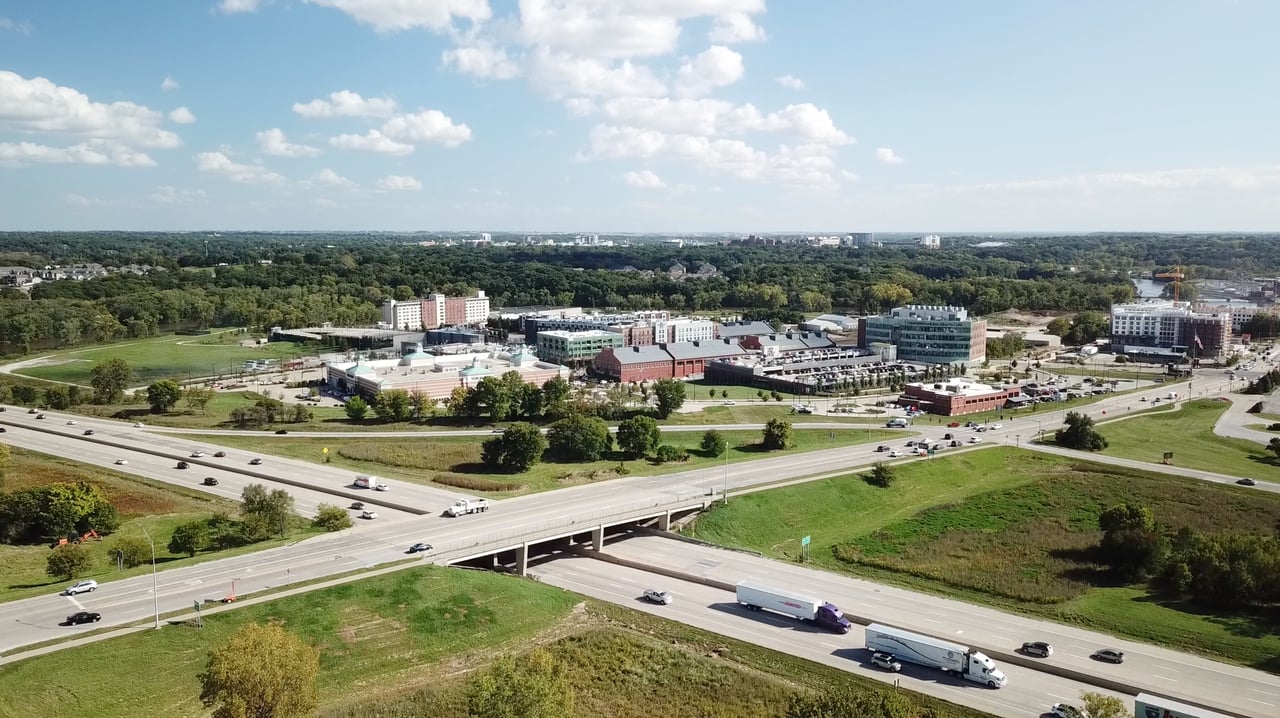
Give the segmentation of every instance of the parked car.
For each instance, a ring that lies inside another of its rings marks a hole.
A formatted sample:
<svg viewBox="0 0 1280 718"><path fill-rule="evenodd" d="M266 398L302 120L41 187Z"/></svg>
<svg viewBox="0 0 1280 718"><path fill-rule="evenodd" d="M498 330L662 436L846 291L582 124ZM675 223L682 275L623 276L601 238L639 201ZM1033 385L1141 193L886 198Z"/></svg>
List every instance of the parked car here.
<svg viewBox="0 0 1280 718"><path fill-rule="evenodd" d="M643 594L644 599L652 603L663 605L668 605L672 603L672 595L665 591L656 589L646 589Z"/></svg>
<svg viewBox="0 0 1280 718"><path fill-rule="evenodd" d="M0 426L0 433L2 433L7 432L7 428ZM0 407L0 409L3 409L3 407Z"/></svg>
<svg viewBox="0 0 1280 718"><path fill-rule="evenodd" d="M226 452L224 451L217 451L212 455L216 458L222 458L226 457Z"/></svg>
<svg viewBox="0 0 1280 718"><path fill-rule="evenodd" d="M891 654L879 652L874 652L871 659L871 664L876 667L891 672L900 672L902 668L901 663Z"/></svg>
<svg viewBox="0 0 1280 718"><path fill-rule="evenodd" d="M949 433L945 433L943 439L947 441L951 441L954 437L952 433L948 432Z"/></svg>
<svg viewBox="0 0 1280 718"><path fill-rule="evenodd" d="M189 468L189 464L185 461L178 461L175 468L184 470Z"/></svg>
<svg viewBox="0 0 1280 718"><path fill-rule="evenodd" d="M261 465L262 463L262 459L256 457L247 462L251 465Z"/></svg>
<svg viewBox="0 0 1280 718"><path fill-rule="evenodd" d="M95 579L86 579L78 582L67 588L64 592L65 595L76 595L82 593L96 591L98 585Z"/></svg>
<svg viewBox="0 0 1280 718"><path fill-rule="evenodd" d="M1256 486L1256 481L1251 478L1241 478L1236 481L1237 484L1245 486Z"/></svg>
<svg viewBox="0 0 1280 718"><path fill-rule="evenodd" d="M95 430L93 429L86 429L83 431L83 435L87 436L91 436L95 434Z"/></svg>
<svg viewBox="0 0 1280 718"><path fill-rule="evenodd" d="M213 477L207 477L202 481L203 485L208 486L217 486L218 482L217 478Z"/></svg>
<svg viewBox="0 0 1280 718"><path fill-rule="evenodd" d="M952 440L948 445L953 448L964 446L962 442L958 440Z"/></svg>
<svg viewBox="0 0 1280 718"><path fill-rule="evenodd" d="M1103 648L1093 653L1091 657L1096 660L1118 664L1123 663L1124 657L1124 653L1116 649Z"/></svg>
<svg viewBox="0 0 1280 718"><path fill-rule="evenodd" d="M66 619L66 623L72 625L77 625L85 623L95 623L101 620L101 613L82 611L69 615Z"/></svg>
<svg viewBox="0 0 1280 718"><path fill-rule="evenodd" d="M115 465L127 465L128 463L129 462L125 459L121 458L114 461Z"/></svg>
<svg viewBox="0 0 1280 718"><path fill-rule="evenodd" d="M419 542L414 544L408 549L408 553L430 552L434 547L429 543Z"/></svg>
<svg viewBox="0 0 1280 718"><path fill-rule="evenodd" d="M1053 655L1053 648L1049 643L1039 641L1035 642L1024 642L1021 647L1021 652L1025 654L1047 658Z"/></svg>

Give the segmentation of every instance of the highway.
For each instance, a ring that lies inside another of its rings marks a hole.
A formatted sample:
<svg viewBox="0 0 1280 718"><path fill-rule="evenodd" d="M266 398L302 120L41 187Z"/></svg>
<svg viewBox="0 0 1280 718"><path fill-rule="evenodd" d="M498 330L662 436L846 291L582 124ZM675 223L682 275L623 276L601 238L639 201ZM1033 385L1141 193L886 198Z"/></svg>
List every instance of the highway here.
<svg viewBox="0 0 1280 718"><path fill-rule="evenodd" d="M1024 718L1046 714L1053 703L1063 701L1079 705L1079 692L1089 690L1120 696L1132 710L1132 698L1027 668L1001 664L1010 681L1005 688L994 690L919 666L904 663L902 673L891 674L870 666L861 625L844 635L832 633L768 612L750 612L739 607L730 592L610 564L583 557L564 557L530 569L544 583L701 628L719 634L891 684L900 679L901 687L1008 718ZM644 588L658 587L673 593L672 605L656 606L640 598Z"/></svg>

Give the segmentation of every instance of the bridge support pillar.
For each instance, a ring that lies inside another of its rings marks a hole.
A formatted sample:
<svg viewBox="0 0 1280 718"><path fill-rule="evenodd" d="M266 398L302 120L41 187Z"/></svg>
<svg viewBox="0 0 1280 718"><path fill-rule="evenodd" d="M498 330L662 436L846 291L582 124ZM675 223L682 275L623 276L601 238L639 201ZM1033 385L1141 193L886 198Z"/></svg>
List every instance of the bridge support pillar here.
<svg viewBox="0 0 1280 718"><path fill-rule="evenodd" d="M604 544L604 526L597 526L592 531L592 549L598 552L603 550Z"/></svg>
<svg viewBox="0 0 1280 718"><path fill-rule="evenodd" d="M657 526L658 530L663 531L669 531L670 527L671 511L666 511L657 517L658 521Z"/></svg>
<svg viewBox="0 0 1280 718"><path fill-rule="evenodd" d="M526 576L528 565L528 543L524 543L515 549L516 558L515 567L515 573L520 576Z"/></svg>

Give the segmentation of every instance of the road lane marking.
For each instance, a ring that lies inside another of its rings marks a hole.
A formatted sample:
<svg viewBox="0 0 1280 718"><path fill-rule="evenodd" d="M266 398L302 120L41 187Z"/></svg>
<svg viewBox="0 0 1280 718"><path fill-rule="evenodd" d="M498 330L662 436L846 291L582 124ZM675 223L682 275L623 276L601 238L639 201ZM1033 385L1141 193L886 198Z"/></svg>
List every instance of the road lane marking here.
<svg viewBox="0 0 1280 718"><path fill-rule="evenodd" d="M75 606L79 610L85 610L85 608L73 595L68 595L64 597Z"/></svg>

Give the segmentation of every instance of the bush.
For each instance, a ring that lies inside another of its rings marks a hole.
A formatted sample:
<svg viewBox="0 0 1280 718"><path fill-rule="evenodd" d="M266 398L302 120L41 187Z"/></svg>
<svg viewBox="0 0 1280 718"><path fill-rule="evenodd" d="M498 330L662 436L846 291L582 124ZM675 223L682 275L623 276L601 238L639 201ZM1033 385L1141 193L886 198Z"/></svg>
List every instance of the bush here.
<svg viewBox="0 0 1280 718"><path fill-rule="evenodd" d="M882 488L889 488L895 480L894 474L891 468L880 462L874 464L872 472L864 476L864 480L870 485Z"/></svg>
<svg viewBox="0 0 1280 718"><path fill-rule="evenodd" d="M1268 425L1267 429L1271 431L1280 431L1280 422L1272 423Z"/></svg>
<svg viewBox="0 0 1280 718"><path fill-rule="evenodd" d="M340 507L329 504L319 504L317 508L317 513L312 522L313 526L329 533L353 527L354 523L348 511Z"/></svg>
<svg viewBox="0 0 1280 718"><path fill-rule="evenodd" d="M210 522L203 520L198 520L181 524L175 528L168 545L168 550L174 554L185 554L194 557L197 552L208 547L211 537Z"/></svg>
<svg viewBox="0 0 1280 718"><path fill-rule="evenodd" d="M708 455L714 457L718 457L724 454L727 450L727 441L722 433L713 429L704 433L700 443L700 448Z"/></svg>
<svg viewBox="0 0 1280 718"><path fill-rule="evenodd" d="M46 573L53 578L68 580L73 579L88 572L93 563L92 554L87 546L75 544L65 544L53 549L47 558Z"/></svg>
<svg viewBox="0 0 1280 718"><path fill-rule="evenodd" d="M449 472L440 472L433 476L432 481L439 484L475 491L490 492L503 492L520 490L524 488L524 484L509 482L503 482L481 477L471 476Z"/></svg>
<svg viewBox="0 0 1280 718"><path fill-rule="evenodd" d="M116 552L120 552L123 565L129 568L135 567L150 562L152 555L150 545L144 538L136 536L123 536L114 541L111 548L112 558L115 558Z"/></svg>
<svg viewBox="0 0 1280 718"><path fill-rule="evenodd" d="M686 461L689 457L688 451L671 445L661 445L655 451L655 460L659 463L679 462Z"/></svg>

